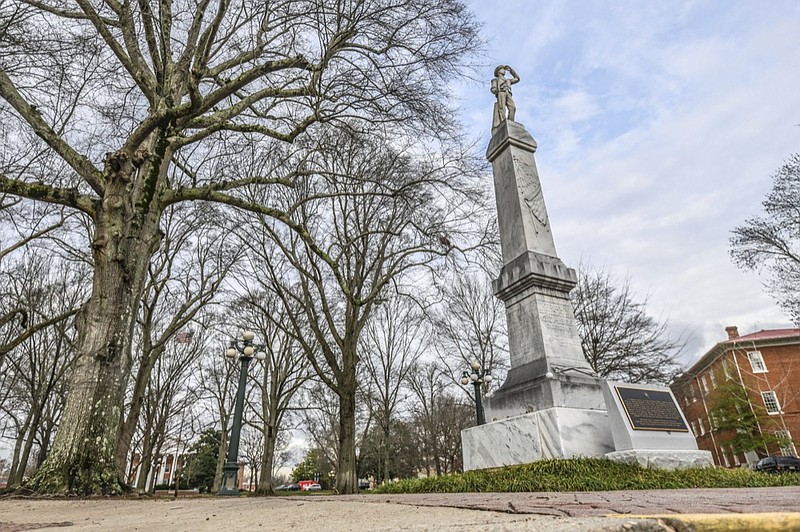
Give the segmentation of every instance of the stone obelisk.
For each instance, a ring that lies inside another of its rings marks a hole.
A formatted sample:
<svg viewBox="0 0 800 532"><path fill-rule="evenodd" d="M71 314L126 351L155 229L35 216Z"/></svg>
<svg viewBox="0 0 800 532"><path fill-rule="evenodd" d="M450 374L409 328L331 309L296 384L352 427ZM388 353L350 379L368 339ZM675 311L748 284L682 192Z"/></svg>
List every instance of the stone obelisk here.
<svg viewBox="0 0 800 532"><path fill-rule="evenodd" d="M492 135L486 155L492 164L504 265L493 287L496 295L506 304L511 368L502 386L486 399L486 416L490 423L461 431L465 470L533 462L541 459L579 456L601 456L614 449L609 429L600 379L593 372L582 352L569 293L577 282L577 274L558 258L534 157L538 145L522 124L515 122L515 108L510 87L520 79L509 66L497 66L491 89L497 97L494 112Z"/></svg>

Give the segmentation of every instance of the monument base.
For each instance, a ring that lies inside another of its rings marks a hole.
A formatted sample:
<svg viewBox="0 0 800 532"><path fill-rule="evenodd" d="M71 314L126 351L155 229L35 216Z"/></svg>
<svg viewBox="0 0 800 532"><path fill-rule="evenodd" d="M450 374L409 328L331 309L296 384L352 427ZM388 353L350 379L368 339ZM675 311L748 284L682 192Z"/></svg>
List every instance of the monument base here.
<svg viewBox="0 0 800 532"><path fill-rule="evenodd" d="M672 449L662 450L652 450L634 449L608 453L604 456L612 461L631 464L637 463L644 468L673 470L678 469L713 467L714 465L711 452L702 450L676 450Z"/></svg>
<svg viewBox="0 0 800 532"><path fill-rule="evenodd" d="M601 457L614 450L606 412L600 410L553 407L461 430L464 471L525 464L547 459L581 457Z"/></svg>

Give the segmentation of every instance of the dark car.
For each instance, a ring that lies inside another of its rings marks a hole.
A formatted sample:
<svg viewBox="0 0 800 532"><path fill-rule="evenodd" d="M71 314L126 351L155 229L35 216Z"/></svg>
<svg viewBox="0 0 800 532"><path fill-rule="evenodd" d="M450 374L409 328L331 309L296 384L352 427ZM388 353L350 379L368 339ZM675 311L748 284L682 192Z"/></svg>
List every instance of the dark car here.
<svg viewBox="0 0 800 532"><path fill-rule="evenodd" d="M761 459L755 466L755 470L765 472L783 472L787 471L800 472L800 458L788 456L774 456Z"/></svg>
<svg viewBox="0 0 800 532"><path fill-rule="evenodd" d="M297 484L290 484L285 487L286 492L287 491L300 491L300 486Z"/></svg>

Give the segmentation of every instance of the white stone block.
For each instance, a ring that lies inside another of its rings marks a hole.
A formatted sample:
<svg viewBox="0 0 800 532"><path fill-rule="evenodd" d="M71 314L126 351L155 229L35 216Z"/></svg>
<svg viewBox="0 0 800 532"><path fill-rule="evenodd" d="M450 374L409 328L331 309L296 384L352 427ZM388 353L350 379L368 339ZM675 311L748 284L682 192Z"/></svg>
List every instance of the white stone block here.
<svg viewBox="0 0 800 532"><path fill-rule="evenodd" d="M605 455L612 461L627 463L638 463L642 468L665 469L669 470L710 467L714 466L712 455L709 451L697 450L655 450L638 449L632 450L616 451Z"/></svg>
<svg viewBox="0 0 800 532"><path fill-rule="evenodd" d="M600 457L613 450L612 442L605 411L567 408L550 408L462 430L462 448L465 471L531 463L544 459L581 457Z"/></svg>

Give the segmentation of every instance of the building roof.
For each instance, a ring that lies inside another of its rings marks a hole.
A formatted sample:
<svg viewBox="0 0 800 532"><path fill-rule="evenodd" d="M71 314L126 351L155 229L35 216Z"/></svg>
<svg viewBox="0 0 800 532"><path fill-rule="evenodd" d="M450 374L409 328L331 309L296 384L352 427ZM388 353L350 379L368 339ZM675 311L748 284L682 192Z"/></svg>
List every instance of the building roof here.
<svg viewBox="0 0 800 532"><path fill-rule="evenodd" d="M689 379L701 372L729 349L734 348L760 347L760 345L772 345L784 343L791 338L795 338L789 343L800 343L800 328L762 330L757 332L739 336L735 327L729 327L725 332L736 334L737 336L718 342L685 371L673 380L678 383Z"/></svg>
<svg viewBox="0 0 800 532"><path fill-rule="evenodd" d="M800 336L800 328L794 328L792 329L781 329L763 330L738 337L738 338L733 339L734 342L749 341L765 339L770 339L787 337Z"/></svg>

